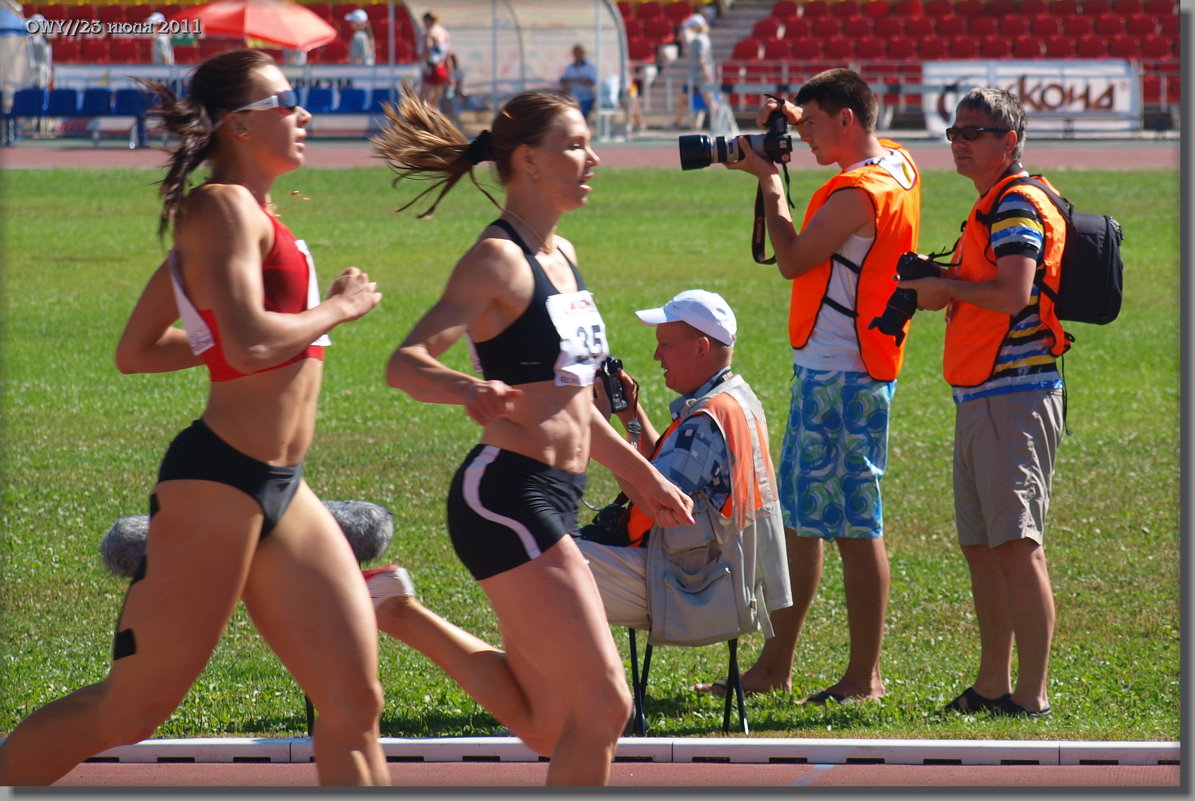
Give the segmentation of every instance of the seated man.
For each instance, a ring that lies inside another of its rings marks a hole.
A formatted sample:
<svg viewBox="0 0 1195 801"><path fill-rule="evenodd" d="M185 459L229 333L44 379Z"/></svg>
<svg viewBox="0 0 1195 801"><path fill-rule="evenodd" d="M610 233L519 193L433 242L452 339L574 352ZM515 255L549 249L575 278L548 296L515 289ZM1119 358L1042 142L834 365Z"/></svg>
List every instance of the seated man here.
<svg viewBox="0 0 1195 801"><path fill-rule="evenodd" d="M737 321L722 296L702 290L688 290L677 295L663 307L636 312L641 321L656 328L657 347L654 356L664 370L665 384L681 396L670 404L674 420L661 437L642 411L636 383L624 371L618 376L629 404L617 415L634 443L664 476L694 498L695 526L660 529L640 510L631 506L614 531L583 527L579 542L599 588L610 624L648 630L651 644L700 645L723 641L757 629L771 637L769 612L792 604L784 537L764 412L746 380L730 371ZM603 410L610 408L604 392L596 399Z"/></svg>

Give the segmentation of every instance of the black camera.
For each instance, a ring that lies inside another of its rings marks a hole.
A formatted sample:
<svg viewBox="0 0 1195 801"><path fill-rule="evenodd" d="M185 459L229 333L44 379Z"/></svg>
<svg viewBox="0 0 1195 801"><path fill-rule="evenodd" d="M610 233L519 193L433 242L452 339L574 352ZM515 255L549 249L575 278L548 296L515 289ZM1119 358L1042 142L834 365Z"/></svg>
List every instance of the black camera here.
<svg viewBox="0 0 1195 801"><path fill-rule="evenodd" d="M702 134L679 136L678 143L682 171L705 168L714 163L730 164L740 161L743 157L739 143L740 137L709 136ZM767 118L766 133L741 136L756 154L775 163L788 162L791 156L792 141L788 131L788 120L781 108L777 108Z"/></svg>
<svg viewBox="0 0 1195 801"><path fill-rule="evenodd" d="M628 407L628 402L623 389L623 385L619 375L623 367L621 360L615 357L608 357L602 364L598 371L598 375L602 381L604 389L611 405L611 411L615 413L625 411Z"/></svg>
<svg viewBox="0 0 1195 801"><path fill-rule="evenodd" d="M871 321L869 328L877 328L883 333L894 337L898 347L905 337L904 326L917 311L917 294L915 290L904 288L897 288L890 297L883 313ZM906 252L900 257L897 267L897 277L901 280L914 280L931 277L941 277L942 268L936 263L913 252Z"/></svg>

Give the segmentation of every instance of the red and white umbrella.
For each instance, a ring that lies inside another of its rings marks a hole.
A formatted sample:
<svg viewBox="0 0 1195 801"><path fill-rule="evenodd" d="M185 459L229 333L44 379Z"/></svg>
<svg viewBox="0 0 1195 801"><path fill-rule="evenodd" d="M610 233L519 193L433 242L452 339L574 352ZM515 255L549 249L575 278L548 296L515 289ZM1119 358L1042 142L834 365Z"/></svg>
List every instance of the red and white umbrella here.
<svg viewBox="0 0 1195 801"><path fill-rule="evenodd" d="M256 40L282 48L306 52L332 41L338 37L338 31L318 15L307 8L290 0L217 0L213 2L189 8L171 16L171 20L198 20L203 35L224 35Z"/></svg>

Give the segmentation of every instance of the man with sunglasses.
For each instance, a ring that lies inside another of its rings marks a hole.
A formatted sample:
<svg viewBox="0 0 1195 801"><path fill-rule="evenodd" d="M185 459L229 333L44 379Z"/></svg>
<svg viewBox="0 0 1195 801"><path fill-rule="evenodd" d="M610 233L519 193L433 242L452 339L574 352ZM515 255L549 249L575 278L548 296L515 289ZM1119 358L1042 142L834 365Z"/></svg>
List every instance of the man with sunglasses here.
<svg viewBox="0 0 1195 801"><path fill-rule="evenodd" d="M1066 233L1065 221L1041 189L1021 184L1005 191L1009 183L1028 174L1020 164L1027 120L1020 101L1007 91L979 87L958 102L955 123L946 133L958 173L971 179L979 193L956 247L949 277L901 282L901 286L917 291L919 309L947 309L943 372L956 402L953 481L958 539L969 569L980 638L980 663L975 683L947 705L946 710L974 713L981 711L1025 717L1048 717L1047 673L1055 610L1042 541L1054 465L1064 418L1063 382L1054 364L1069 345L1049 296L1038 288L1041 282L1057 292ZM1013 642L1018 656L1015 686L1010 680Z"/></svg>
<svg viewBox="0 0 1195 801"><path fill-rule="evenodd" d="M915 163L903 146L875 134L880 105L867 83L851 69L831 69L814 76L800 88L794 103L769 100L758 116L760 126L779 105L818 163L841 168L811 196L800 232L793 224L777 165L744 148L745 159L727 167L748 171L758 178L767 229L780 275L791 282L788 329L793 361L792 400L777 471L794 605L773 615L774 636L768 639L756 663L741 676L744 691L791 691L795 646L821 579L824 542L834 543L843 562L850 654L840 680L808 696L802 703L873 699L886 695L879 660L890 585L889 566L883 539L880 482L886 468L890 408L905 344L871 326L897 287L895 272L900 255L916 249L920 218L920 179ZM725 689L718 682L694 685L694 690L721 693Z"/></svg>

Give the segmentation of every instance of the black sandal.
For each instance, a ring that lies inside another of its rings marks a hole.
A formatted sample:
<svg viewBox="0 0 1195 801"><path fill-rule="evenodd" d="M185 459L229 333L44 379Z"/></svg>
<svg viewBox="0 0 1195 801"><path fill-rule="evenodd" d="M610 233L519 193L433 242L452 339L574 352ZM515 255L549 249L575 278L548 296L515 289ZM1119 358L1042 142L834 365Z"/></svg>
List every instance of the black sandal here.
<svg viewBox="0 0 1195 801"><path fill-rule="evenodd" d="M1012 717L1020 717L1033 719L1038 718L1046 718L1052 716L1052 708L1048 705L1043 709L1039 711L1031 711L1021 706L1011 699L1011 695L1007 695L998 701L994 708L994 713L1000 714Z"/></svg>
<svg viewBox="0 0 1195 801"><path fill-rule="evenodd" d="M965 691L948 704L943 711L952 712L973 713L990 709L1003 709L1006 703L1011 703L1011 693L1007 693L995 699L987 698L977 693L973 687L968 687Z"/></svg>

